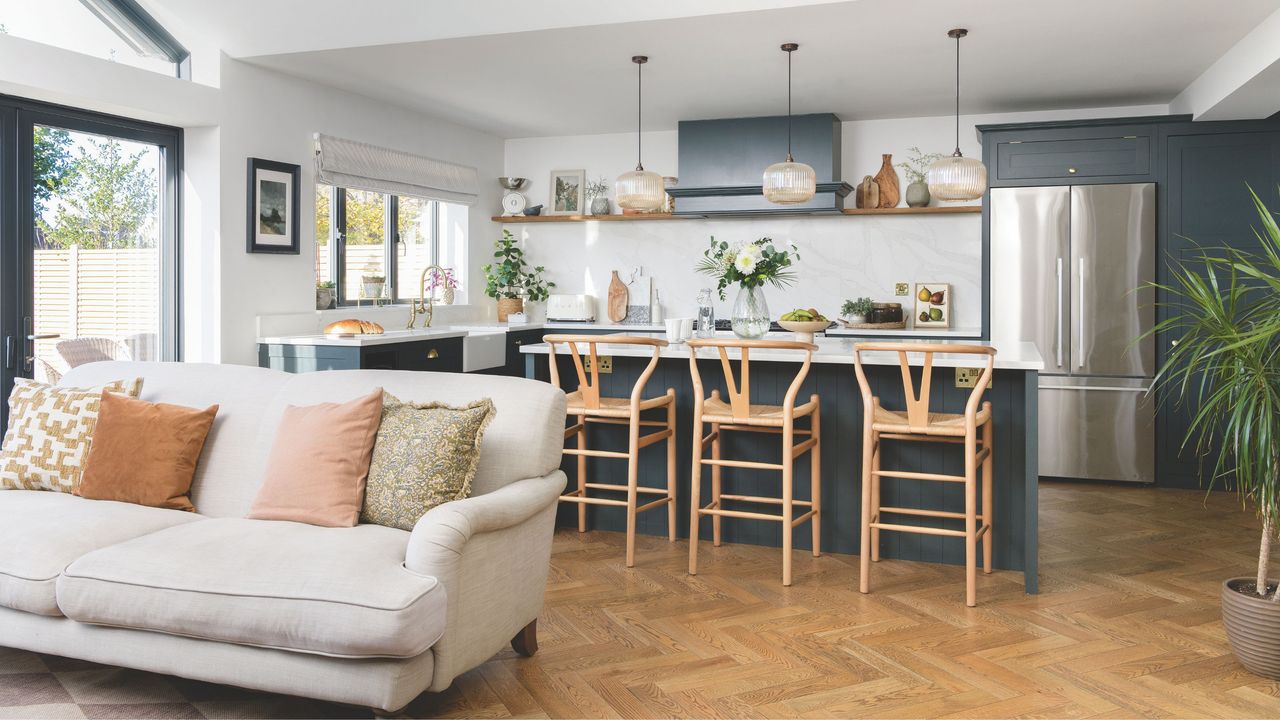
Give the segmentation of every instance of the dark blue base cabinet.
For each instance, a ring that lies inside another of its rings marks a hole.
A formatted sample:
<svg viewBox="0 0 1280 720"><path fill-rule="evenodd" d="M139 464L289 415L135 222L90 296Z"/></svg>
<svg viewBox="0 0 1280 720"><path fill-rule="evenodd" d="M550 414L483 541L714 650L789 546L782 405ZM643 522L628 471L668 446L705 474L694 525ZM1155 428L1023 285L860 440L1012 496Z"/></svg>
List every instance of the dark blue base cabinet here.
<svg viewBox="0 0 1280 720"><path fill-rule="evenodd" d="M275 344L258 344L259 366L293 373L326 370L359 369L378 369L456 372L463 372L463 341L461 337L439 339L428 339L364 346L342 346Z"/></svg>
<svg viewBox="0 0 1280 720"><path fill-rule="evenodd" d="M1037 372L998 370L986 398L993 403L995 421L994 488L994 565L1000 570L1024 571L1027 592L1037 592ZM822 551L848 554L860 553L862 405L852 365L814 364L800 397L819 394L822 404ZM689 537L693 390L687 360L662 360L646 387L646 396L655 396L673 387L677 400L678 537ZM960 447L948 444L885 441L882 468L953 474L964 474ZM885 505L964 511L963 485L956 483L927 482L884 478L881 486ZM882 531L881 558L964 564L964 539ZM752 363L752 403L780 404L798 366L792 363L756 362ZM781 436L727 432L721 445L724 458L781 462ZM722 527L723 541L781 547L781 523L725 517ZM780 473L727 467L723 470L724 493L780 496ZM626 398L648 359L613 356L613 373L600 375L602 394ZM896 365L867 367L870 382L886 407L905 407L900 371ZM953 368L934 370L934 410L962 413L969 389L955 389ZM665 444L658 443L642 450L638 481L645 486L666 487ZM589 458L588 482L626 483L626 460ZM625 531L625 513L623 508L587 505L588 528ZM588 448L626 450L625 426L591 425ZM667 535L667 512L661 507L638 515L638 533L659 536ZM719 360L700 363L706 393L717 387L725 394ZM797 460L796 499L809 499L809 457ZM546 355L526 355L526 376L548 379ZM577 527L577 505L562 503L556 522L563 527ZM811 548L809 525L804 523L794 533L796 551ZM576 456L566 456L561 468L568 474L570 488L576 487ZM904 517L893 522L945 525L946 520ZM561 377L575 377L570 358L559 356ZM710 497L710 468L703 468L701 497ZM711 519L704 517L699 536L711 538Z"/></svg>

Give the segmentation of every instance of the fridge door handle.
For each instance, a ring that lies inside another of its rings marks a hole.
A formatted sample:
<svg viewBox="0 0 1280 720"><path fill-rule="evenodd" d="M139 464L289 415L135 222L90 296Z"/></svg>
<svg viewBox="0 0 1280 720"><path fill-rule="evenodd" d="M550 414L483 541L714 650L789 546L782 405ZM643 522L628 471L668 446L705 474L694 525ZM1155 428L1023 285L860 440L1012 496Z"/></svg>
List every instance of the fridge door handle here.
<svg viewBox="0 0 1280 720"><path fill-rule="evenodd" d="M1063 351L1064 341L1063 312L1065 303L1063 269L1063 260L1060 256L1056 262L1057 300L1056 323L1056 363L1059 368L1064 365Z"/></svg>
<svg viewBox="0 0 1280 720"><path fill-rule="evenodd" d="M1121 392L1147 394L1151 392L1154 388L1154 383L1148 386L1094 386L1072 385L1040 385L1039 390L1064 390L1098 392Z"/></svg>
<svg viewBox="0 0 1280 720"><path fill-rule="evenodd" d="M1079 257L1078 264L1079 283L1077 294L1078 299L1077 306L1077 314L1075 320L1077 331L1077 341L1073 349L1076 354L1077 368L1082 369L1085 364L1084 352L1085 330L1085 292L1086 272L1085 257Z"/></svg>

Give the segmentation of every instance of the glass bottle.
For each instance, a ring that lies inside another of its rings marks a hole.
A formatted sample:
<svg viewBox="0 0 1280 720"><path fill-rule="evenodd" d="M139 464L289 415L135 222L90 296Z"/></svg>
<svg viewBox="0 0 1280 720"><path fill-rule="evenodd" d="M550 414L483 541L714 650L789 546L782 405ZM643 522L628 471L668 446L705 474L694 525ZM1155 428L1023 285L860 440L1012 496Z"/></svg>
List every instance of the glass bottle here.
<svg viewBox="0 0 1280 720"><path fill-rule="evenodd" d="M698 310L697 323L697 338L711 338L715 336L715 324L714 297L712 289L704 288L699 293L697 297Z"/></svg>

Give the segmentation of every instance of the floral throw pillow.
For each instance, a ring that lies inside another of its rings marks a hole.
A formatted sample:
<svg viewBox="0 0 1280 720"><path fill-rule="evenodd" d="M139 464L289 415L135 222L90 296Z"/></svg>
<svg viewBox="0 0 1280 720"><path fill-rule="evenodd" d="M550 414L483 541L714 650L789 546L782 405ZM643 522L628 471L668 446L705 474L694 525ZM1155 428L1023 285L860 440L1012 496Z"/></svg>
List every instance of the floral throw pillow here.
<svg viewBox="0 0 1280 720"><path fill-rule="evenodd" d="M97 420L103 391L137 398L141 390L142 379L119 380L97 388L74 388L54 386L23 378L17 378L9 399L9 424L0 449L0 489L45 490L72 493L78 489Z"/></svg>
<svg viewBox="0 0 1280 720"><path fill-rule="evenodd" d="M482 435L497 410L488 398L459 407L438 403L404 403L388 393L384 397L382 420L373 450L360 522L411 530L422 515L437 505L469 497L479 460Z"/></svg>

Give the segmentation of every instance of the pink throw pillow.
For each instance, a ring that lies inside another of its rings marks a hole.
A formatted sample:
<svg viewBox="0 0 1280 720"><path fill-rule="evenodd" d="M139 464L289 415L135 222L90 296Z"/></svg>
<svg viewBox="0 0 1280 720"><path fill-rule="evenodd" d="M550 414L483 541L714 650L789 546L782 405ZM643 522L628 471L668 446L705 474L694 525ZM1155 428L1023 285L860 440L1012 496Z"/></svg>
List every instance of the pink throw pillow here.
<svg viewBox="0 0 1280 720"><path fill-rule="evenodd" d="M247 517L252 519L292 521L327 527L354 527L357 523L363 500L372 451L380 423L383 403L383 389L379 388L370 394L345 403L324 403L305 407L289 406L284 412L266 468L265 478Z"/></svg>

